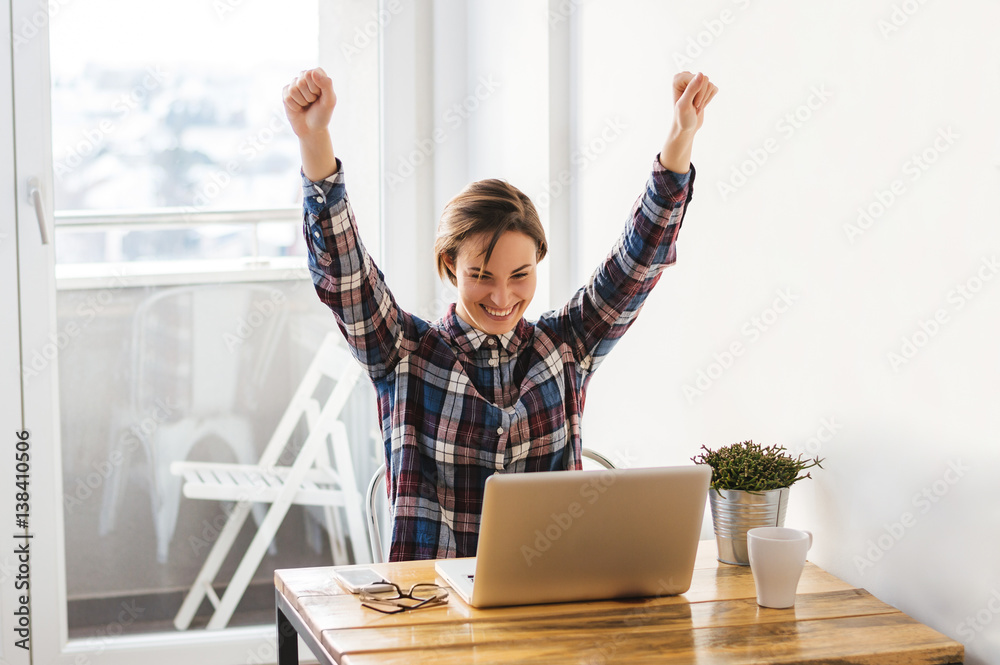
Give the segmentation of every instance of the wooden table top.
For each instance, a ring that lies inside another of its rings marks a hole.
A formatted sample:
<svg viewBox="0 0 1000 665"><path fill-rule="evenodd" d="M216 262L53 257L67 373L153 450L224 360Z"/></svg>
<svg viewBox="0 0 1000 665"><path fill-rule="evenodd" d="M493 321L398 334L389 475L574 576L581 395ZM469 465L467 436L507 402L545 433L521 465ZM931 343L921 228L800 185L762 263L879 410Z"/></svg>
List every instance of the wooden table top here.
<svg viewBox="0 0 1000 665"><path fill-rule="evenodd" d="M387 616L365 608L335 581L332 567L275 570L275 587L335 663L350 665L417 663L425 659L435 665L504 663L714 663L751 664L796 663L919 664L962 663L964 646L808 562L803 571L795 607L781 610L758 607L750 568L718 563L714 541L701 542L690 591L680 596L483 609L472 608L453 593L447 605ZM405 587L422 582L444 583L435 573L433 561L373 565L385 578Z"/></svg>

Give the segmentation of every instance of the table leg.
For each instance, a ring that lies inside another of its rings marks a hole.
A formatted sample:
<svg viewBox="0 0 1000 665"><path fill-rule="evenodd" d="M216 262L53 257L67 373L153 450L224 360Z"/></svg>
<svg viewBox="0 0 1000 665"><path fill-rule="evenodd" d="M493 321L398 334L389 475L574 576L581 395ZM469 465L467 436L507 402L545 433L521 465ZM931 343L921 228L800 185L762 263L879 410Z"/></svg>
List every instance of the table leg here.
<svg viewBox="0 0 1000 665"><path fill-rule="evenodd" d="M298 665L298 634L294 627L285 615L281 608L276 605L277 656L278 665Z"/></svg>

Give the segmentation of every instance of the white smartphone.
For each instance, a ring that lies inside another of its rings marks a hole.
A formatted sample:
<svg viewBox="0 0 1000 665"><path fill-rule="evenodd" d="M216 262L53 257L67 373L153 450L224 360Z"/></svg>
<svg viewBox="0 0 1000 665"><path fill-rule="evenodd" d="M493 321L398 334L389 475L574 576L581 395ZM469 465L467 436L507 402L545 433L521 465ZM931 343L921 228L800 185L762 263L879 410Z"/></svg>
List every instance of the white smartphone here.
<svg viewBox="0 0 1000 665"><path fill-rule="evenodd" d="M335 571L334 573L339 582L352 593L358 593L361 588L378 584L388 584L388 581L383 578L378 572L371 568L367 567L360 568L348 568Z"/></svg>

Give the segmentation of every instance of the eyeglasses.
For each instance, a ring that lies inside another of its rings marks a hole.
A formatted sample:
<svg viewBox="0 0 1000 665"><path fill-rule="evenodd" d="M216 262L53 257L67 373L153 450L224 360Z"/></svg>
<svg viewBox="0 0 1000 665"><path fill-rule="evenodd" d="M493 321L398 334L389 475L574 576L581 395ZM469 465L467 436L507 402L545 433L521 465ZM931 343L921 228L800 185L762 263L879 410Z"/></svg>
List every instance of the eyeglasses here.
<svg viewBox="0 0 1000 665"><path fill-rule="evenodd" d="M415 584L407 591L403 591L397 584L389 582L362 587L358 595L359 599L366 602L362 602L362 606L385 614L393 614L415 609L440 605L446 603L448 598L448 590L435 584L427 583Z"/></svg>

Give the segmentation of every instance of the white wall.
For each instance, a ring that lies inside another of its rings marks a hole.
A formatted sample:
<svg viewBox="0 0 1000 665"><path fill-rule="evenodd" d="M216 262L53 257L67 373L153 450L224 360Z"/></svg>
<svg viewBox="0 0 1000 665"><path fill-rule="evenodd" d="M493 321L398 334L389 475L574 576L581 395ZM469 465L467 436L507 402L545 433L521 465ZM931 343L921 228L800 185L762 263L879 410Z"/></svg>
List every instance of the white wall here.
<svg viewBox="0 0 1000 665"><path fill-rule="evenodd" d="M1000 396L1000 205L997 201L1000 181L1000 55L996 40L1000 3L985 0L955 4L895 0L801 3L785 0L699 3L591 0L575 5L580 25L578 135L587 144L611 121L623 130L595 152L579 175L580 281L606 253L642 186L671 118L670 79L678 70L705 71L720 88L695 145L696 194L680 238L677 265L666 272L636 324L592 381L585 424L588 446L625 453L633 465L685 463L704 443L713 447L751 438L826 457L825 468L793 491L787 524L814 530L812 561L967 645L967 663L1000 663L1000 512L993 489L1000 467L996 437ZM867 228L849 236L857 211L896 198ZM763 162L745 181L731 180L750 150ZM702 41L701 53L678 67L690 39ZM925 152L934 163L920 171L913 157ZM904 359L904 337L920 345ZM798 128L783 118L799 113ZM734 342L740 355L724 356ZM960 284L978 292L959 295Z"/></svg>
<svg viewBox="0 0 1000 665"><path fill-rule="evenodd" d="M381 51L383 117L381 138L384 250L380 265L400 306L425 319L437 319L454 299L454 288L437 280L433 250L436 227L444 206L470 181L494 177L504 178L537 201L548 179L549 162L546 149L549 118L547 99L548 70L547 17L545 5L533 0L519 0L502 3L458 0L387 0ZM536 317L548 308L549 265L540 268L538 294L528 314ZM544 224L548 222L548 208L538 206Z"/></svg>
<svg viewBox="0 0 1000 665"><path fill-rule="evenodd" d="M825 468L794 489L787 523L815 531L814 562L967 645L968 663L1000 663L1000 513L989 490L1000 465L993 437L1000 386L998 183L1000 179L1000 58L995 39L1000 3L981 0L956 5L908 0L796 3L791 0L717 0L711 4L653 0L550 0L548 4L436 1L412 4L424 17L400 14L386 30L389 60L411 49L424 74L421 85L399 87L419 103L420 113L390 112L386 127L419 120L383 146L383 159L391 165L439 128L429 177L408 182L416 190L387 200L415 213L421 224L434 224L444 202L466 182L483 177L505 177L539 202L564 156L554 146L561 106L551 98L561 69L551 31L572 25L568 118L574 237L551 254L576 250L572 261L546 261L556 285L568 264L578 285L610 249L665 137L672 114L671 79L678 70L704 71L721 87L695 145L696 193L679 245L679 264L667 271L635 325L590 384L585 422L587 444L634 465L687 463L703 443L713 447L749 438L826 458ZM429 227L397 236L387 222L387 276L427 269L412 248ZM456 126L443 115L454 103L476 106ZM501 83L495 91L477 96L477 85L492 76ZM878 217L858 224L859 207ZM433 38L396 41L429 30Z"/></svg>
<svg viewBox="0 0 1000 665"><path fill-rule="evenodd" d="M478 89L489 90L482 103L468 116L469 160L468 181L489 178L505 179L528 195L536 205L543 225L549 230L549 208L539 203L549 176L548 134L549 126L548 82L549 70L547 34L548 28L545 4L536 0L512 0L501 3L479 1L468 3L469 56L466 73L470 94ZM539 268L537 294L528 311L529 318L538 316L550 307L548 296L550 266L543 262Z"/></svg>

